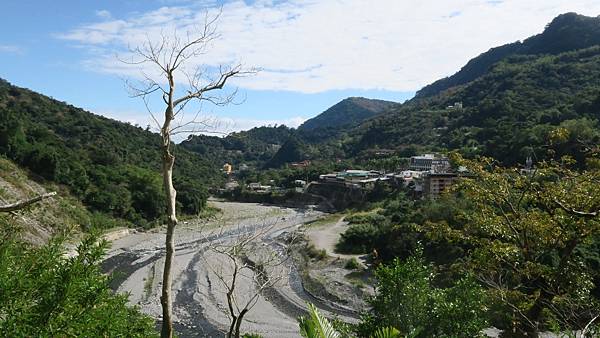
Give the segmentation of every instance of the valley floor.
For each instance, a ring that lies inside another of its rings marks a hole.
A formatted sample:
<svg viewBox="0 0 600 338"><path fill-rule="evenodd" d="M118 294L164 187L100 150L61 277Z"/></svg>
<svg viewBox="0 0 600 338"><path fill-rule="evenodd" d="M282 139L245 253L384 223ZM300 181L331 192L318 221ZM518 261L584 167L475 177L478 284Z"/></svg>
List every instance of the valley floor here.
<svg viewBox="0 0 600 338"><path fill-rule="evenodd" d="M263 249L277 251L278 246L283 245L280 239L283 235L293 233L305 223L324 216L321 212L311 210L285 208L249 203L210 201L211 205L222 210L221 214L209 221L191 221L181 222L176 231L176 255L173 274L174 322L179 337L221 337L229 324L225 290L214 273L227 268L221 257L209 249L209 243L234 241L240 234L258 229L267 229L259 237ZM119 292L130 292L130 303L139 305L143 311L160 321L161 317L160 296L164 250L164 230L160 231L128 234L121 238L114 240L104 264L104 270L117 272L112 286ZM255 306L247 315L242 327L242 333L258 333L266 337L299 337L297 317L306 313L306 302L312 302L327 315L348 321L356 321L357 314L345 306L313 296L304 290L299 272L289 260L277 269L284 278L274 286L262 292ZM238 287L240 298L245 298L254 291L255 285L251 275L246 274L239 278Z"/></svg>

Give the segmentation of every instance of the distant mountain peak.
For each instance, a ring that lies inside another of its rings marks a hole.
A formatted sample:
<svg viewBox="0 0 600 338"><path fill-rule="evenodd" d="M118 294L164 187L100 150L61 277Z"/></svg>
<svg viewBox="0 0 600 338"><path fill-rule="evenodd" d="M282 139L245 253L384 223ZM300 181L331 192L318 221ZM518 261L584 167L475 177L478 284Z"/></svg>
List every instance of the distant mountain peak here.
<svg viewBox="0 0 600 338"><path fill-rule="evenodd" d="M315 117L304 122L298 129L306 131L322 128L342 129L348 127L356 126L365 120L378 115L382 113L391 107L397 104L396 102L374 99L370 99L362 97L349 97L339 102Z"/></svg>

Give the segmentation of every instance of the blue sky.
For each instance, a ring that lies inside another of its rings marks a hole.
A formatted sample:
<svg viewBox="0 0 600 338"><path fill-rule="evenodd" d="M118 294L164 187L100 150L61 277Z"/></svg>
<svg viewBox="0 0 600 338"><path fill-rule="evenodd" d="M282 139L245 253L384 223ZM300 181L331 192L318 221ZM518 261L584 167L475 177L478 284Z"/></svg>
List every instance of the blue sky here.
<svg viewBox="0 0 600 338"><path fill-rule="evenodd" d="M4 1L0 17L0 76L18 86L26 87L91 111L125 121L145 125L150 120L141 101L129 98L123 82L124 78L137 78L141 69L124 68L115 55L127 55L127 46L139 44L142 38L155 39L158 32L176 28L178 32L186 31L201 21L207 11L214 14L217 7L223 6L218 28L221 37L196 64L218 65L239 62L264 69L255 76L234 81L231 85L239 88L239 97L243 104L224 107L203 106L205 115L218 117L229 123L231 129L245 129L256 125L280 123L295 126L348 96L362 96L403 102L424 85L455 72L471 58L492 47L522 39L542 31L545 25L558 14L571 11L594 16L600 14L600 0L544 1L513 0L499 1L458 0L450 1L428 0L294 0L218 1L205 0L40 1ZM151 109L160 111L160 104L153 104Z"/></svg>

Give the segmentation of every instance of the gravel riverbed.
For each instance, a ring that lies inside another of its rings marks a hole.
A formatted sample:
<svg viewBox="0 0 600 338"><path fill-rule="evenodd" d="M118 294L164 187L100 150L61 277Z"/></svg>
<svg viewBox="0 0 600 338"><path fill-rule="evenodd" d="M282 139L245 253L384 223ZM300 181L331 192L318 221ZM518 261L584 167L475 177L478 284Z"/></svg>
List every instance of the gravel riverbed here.
<svg viewBox="0 0 600 338"><path fill-rule="evenodd" d="M174 324L179 337L223 337L229 323L225 289L219 282L214 270L215 266L222 267L224 263L221 257L208 249L208 242L228 243L244 232L265 228L258 239L263 242L263 249L276 251L281 233L292 233L303 224L323 216L322 212L306 209L295 209L249 203L210 201L211 205L223 210L216 218L209 221L182 221L176 230L176 254L173 269ZM113 241L102 268L116 274L112 286L118 292L129 292L131 303L139 305L143 311L160 322L161 318L160 296L164 250L164 230L160 231L132 233ZM357 316L343 307L313 297L304 291L297 272L293 266L288 265L282 279L275 285L262 292L253 308L246 316L241 328L244 333L258 333L266 337L299 337L297 319L306 309L306 301L311 301L328 316L335 316L343 320L354 321ZM239 277L237 290L241 299L252 294L256 288L252 276L246 274Z"/></svg>

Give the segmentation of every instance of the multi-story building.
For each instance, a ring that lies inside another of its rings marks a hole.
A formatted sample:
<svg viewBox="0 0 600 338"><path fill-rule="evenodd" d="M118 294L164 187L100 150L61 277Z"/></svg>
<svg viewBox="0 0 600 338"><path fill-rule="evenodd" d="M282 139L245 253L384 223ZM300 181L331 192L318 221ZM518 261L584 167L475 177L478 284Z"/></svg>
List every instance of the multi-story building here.
<svg viewBox="0 0 600 338"><path fill-rule="evenodd" d="M447 172L450 168L450 162L448 158L443 156L439 156L435 154L426 154L418 156L414 156L410 158L410 165L409 169L419 171L431 171L435 173L440 173Z"/></svg>
<svg viewBox="0 0 600 338"><path fill-rule="evenodd" d="M442 192L450 186L459 178L458 174L454 173L430 173L424 177L424 187L423 192L425 196L432 197L434 198L439 196Z"/></svg>

